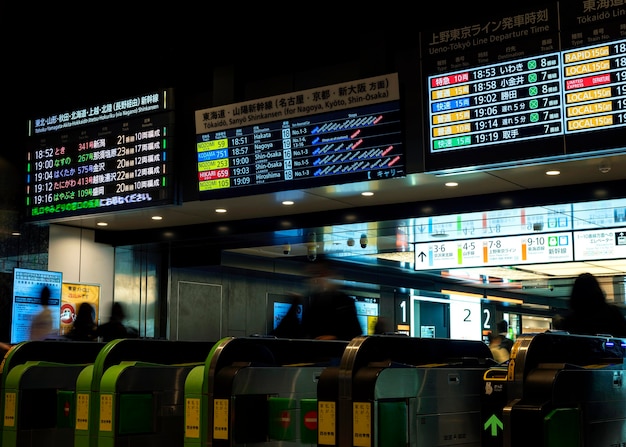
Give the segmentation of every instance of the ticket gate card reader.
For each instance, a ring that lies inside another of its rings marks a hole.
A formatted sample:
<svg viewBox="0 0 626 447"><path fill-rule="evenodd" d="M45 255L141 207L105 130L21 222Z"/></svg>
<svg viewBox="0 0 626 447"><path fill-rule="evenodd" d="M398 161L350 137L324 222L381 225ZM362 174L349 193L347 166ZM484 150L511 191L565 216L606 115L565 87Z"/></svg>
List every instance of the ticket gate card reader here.
<svg viewBox="0 0 626 447"><path fill-rule="evenodd" d="M143 339L118 339L107 343L98 355L94 363L83 370L77 378L76 393L76 426L74 436L74 446L79 447L98 447L101 420L100 413L101 408L110 409L107 405L113 399L108 395L101 396L102 379L108 369L124 362L141 362L165 365L200 364L205 360L214 343L197 341L178 341ZM145 404L145 394L142 402L135 401L135 405ZM108 428L108 420L104 423L104 428ZM180 393L184 393L181 386Z"/></svg>
<svg viewBox="0 0 626 447"><path fill-rule="evenodd" d="M229 446L260 442L266 445L315 444L317 423L316 416L316 399L317 381L322 370L329 365L337 365L348 342L333 340L307 340L253 337L229 338L222 339L212 350L204 368L205 377L201 399L206 402L187 403L186 408L206 409L208 414L189 413L191 420L186 416L186 427L193 427L195 419L209 426L192 433L197 437L186 436L186 446L198 445Z"/></svg>
<svg viewBox="0 0 626 447"><path fill-rule="evenodd" d="M16 446L71 446L75 427L75 399L76 379L83 369L94 362L104 344L95 342L84 342L60 340L46 340L44 341L25 341L16 345L6 354L2 364L2 392L0 396L0 412L2 412L2 434L0 444L7 447Z"/></svg>
<svg viewBox="0 0 626 447"><path fill-rule="evenodd" d="M369 447L392 445L451 445L480 446L480 399L482 375L487 368L496 364L488 347L481 341L405 337L407 336L359 336L351 341L342 358L338 369L325 371L318 385L319 445ZM338 394L334 400L331 395L334 388ZM327 381L337 381L334 386ZM332 427L327 430L321 427Z"/></svg>
<svg viewBox="0 0 626 447"><path fill-rule="evenodd" d="M516 340L508 367L507 384L508 402L503 409L504 439L504 447L581 445L601 447L626 444L626 393L624 356L626 352L626 341L612 337L575 335L561 332L522 335Z"/></svg>
<svg viewBox="0 0 626 447"><path fill-rule="evenodd" d="M174 447L183 445L183 424L184 386L187 374L199 364L166 365L138 362L125 361L107 369L102 376L100 390L100 416L98 436L98 447L141 447L146 446L157 447L161 446Z"/></svg>

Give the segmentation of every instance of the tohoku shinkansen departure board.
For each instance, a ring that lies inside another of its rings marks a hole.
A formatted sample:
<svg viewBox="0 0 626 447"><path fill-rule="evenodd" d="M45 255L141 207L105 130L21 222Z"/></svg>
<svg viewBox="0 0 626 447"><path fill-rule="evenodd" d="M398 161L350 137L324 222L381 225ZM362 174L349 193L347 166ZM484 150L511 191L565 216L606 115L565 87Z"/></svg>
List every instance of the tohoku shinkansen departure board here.
<svg viewBox="0 0 626 447"><path fill-rule="evenodd" d="M26 218L33 221L53 219L134 209L174 203L174 190L171 175L171 143L174 121L171 90L163 90L47 116L31 121L31 134L27 156L26 183Z"/></svg>
<svg viewBox="0 0 626 447"><path fill-rule="evenodd" d="M383 76L355 81L215 108L196 111L196 141L198 184L200 199L234 196L372 180L405 176L405 167L397 73Z"/></svg>
<svg viewBox="0 0 626 447"><path fill-rule="evenodd" d="M622 150L626 136L626 43L624 27L616 24L626 15L626 3L574 1L568 2L545 2L539 7L530 6L518 12L494 17L482 16L469 25L423 34L424 72L428 75L425 93L427 138L425 152L427 171L452 170L466 167L503 166L522 161L531 162Z"/></svg>

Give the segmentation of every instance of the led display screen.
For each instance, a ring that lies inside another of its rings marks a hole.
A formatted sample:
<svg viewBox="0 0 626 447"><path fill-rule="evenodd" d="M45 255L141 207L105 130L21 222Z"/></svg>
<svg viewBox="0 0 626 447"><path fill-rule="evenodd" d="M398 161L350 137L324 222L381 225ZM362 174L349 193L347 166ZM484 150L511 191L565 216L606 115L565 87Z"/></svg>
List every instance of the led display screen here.
<svg viewBox="0 0 626 447"><path fill-rule="evenodd" d="M425 166L427 172L453 171L471 168L509 166L519 162L537 162L621 151L626 133L626 41L616 24L626 13L626 5L602 4L590 15L589 2L571 1L563 8L563 2L548 2L539 7L528 6L520 11L482 15L464 24L422 33L423 71L425 76L426 134Z"/></svg>
<svg viewBox="0 0 626 447"><path fill-rule="evenodd" d="M53 316L52 321L52 331L49 335L49 339L59 336L61 317L62 272L58 272L21 268L14 268L13 279L13 294L11 324L11 343L15 344L29 339L31 324L34 317L44 309L40 302L42 289L47 286L50 291L49 307Z"/></svg>
<svg viewBox="0 0 626 447"><path fill-rule="evenodd" d="M366 79L215 108L196 111L196 138L198 187L200 199L234 196L397 177L405 175L398 82L397 74Z"/></svg>
<svg viewBox="0 0 626 447"><path fill-rule="evenodd" d="M26 218L31 221L58 219L73 216L119 211L173 203L174 199L171 172L171 158L174 117L171 108L172 95L165 90L144 95L87 107L69 112L51 115L31 121L31 132L26 168Z"/></svg>

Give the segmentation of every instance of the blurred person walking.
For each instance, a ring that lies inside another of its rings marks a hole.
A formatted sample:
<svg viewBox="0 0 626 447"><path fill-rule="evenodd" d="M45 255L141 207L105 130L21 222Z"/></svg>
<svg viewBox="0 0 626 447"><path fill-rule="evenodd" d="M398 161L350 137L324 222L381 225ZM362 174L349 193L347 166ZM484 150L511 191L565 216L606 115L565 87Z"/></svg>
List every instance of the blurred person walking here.
<svg viewBox="0 0 626 447"><path fill-rule="evenodd" d="M97 334L101 339L102 341L107 342L117 339L128 338L137 338L137 330L127 327L124 322L126 317L124 309L120 302L114 302L111 307L111 313L108 321L98 327Z"/></svg>
<svg viewBox="0 0 626 447"><path fill-rule="evenodd" d="M500 320L496 326L497 332L500 337L500 346L507 351L509 356L511 352L514 342L511 338L508 337L508 322L505 320Z"/></svg>
<svg viewBox="0 0 626 447"><path fill-rule="evenodd" d="M595 276L590 273L582 273L576 279L573 285L569 301L569 313L565 315L559 324L559 329L575 334L590 335L609 335L621 338L626 338L626 319L620 309L616 306L607 302L605 294Z"/></svg>
<svg viewBox="0 0 626 447"><path fill-rule="evenodd" d="M357 336L362 335L363 331L357 316L355 300L340 289L334 277L334 273L326 259L319 258L308 267L311 274L308 300L304 300L305 305L302 320L304 338L322 339L329 340L335 339L348 341Z"/></svg>
<svg viewBox="0 0 626 447"><path fill-rule="evenodd" d="M44 340L48 338L58 337L58 334L53 334L53 318L52 313L49 307L49 304L51 292L48 286L44 286L40 293L40 303L43 308L33 319L31 322L29 336L29 340Z"/></svg>
<svg viewBox="0 0 626 447"><path fill-rule="evenodd" d="M65 337L74 341L95 341L97 338L97 324L95 321L95 310L93 306L86 302L82 302L79 307L71 328Z"/></svg>

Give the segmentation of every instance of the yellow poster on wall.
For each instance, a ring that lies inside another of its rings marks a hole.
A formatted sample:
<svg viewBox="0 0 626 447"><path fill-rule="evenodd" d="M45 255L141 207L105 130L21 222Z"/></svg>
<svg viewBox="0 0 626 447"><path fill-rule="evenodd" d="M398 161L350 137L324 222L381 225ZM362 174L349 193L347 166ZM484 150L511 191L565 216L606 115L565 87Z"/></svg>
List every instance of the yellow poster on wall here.
<svg viewBox="0 0 626 447"><path fill-rule="evenodd" d="M100 286L96 284L66 283L62 283L62 292L60 334L65 335L71 328L79 306L84 302L91 304L94 310L94 321L98 322L99 308Z"/></svg>

